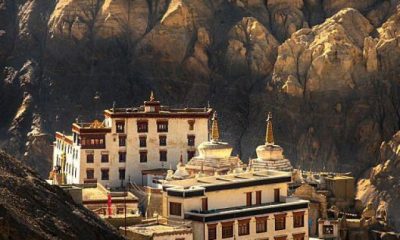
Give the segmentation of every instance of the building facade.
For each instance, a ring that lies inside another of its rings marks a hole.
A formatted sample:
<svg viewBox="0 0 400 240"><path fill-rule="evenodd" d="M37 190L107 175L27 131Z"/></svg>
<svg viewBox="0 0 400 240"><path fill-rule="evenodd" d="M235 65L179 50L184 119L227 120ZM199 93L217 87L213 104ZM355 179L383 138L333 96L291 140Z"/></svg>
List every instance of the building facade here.
<svg viewBox="0 0 400 240"><path fill-rule="evenodd" d="M291 173L267 170L254 172L250 170L242 173L215 176L211 176L172 181L166 181L163 187L163 216L171 222L191 222L194 239L204 240L225 239L270 239L279 240L290 239L299 240L308 239L308 201L287 197L288 184L291 180Z"/></svg>
<svg viewBox="0 0 400 240"><path fill-rule="evenodd" d="M110 187L118 187L123 185L129 180L141 185L146 185L146 177L143 177L145 171L165 169L176 166L182 154L185 160L191 159L195 154L198 144L208 140L208 123L212 110L208 108L193 108L175 109L161 105L152 95L149 101L145 101L143 106L135 108L112 108L104 111L105 118L103 122L96 121L89 123L74 123L72 127L72 135L67 135L57 132L53 156L53 166L61 168L63 184L97 182Z"/></svg>

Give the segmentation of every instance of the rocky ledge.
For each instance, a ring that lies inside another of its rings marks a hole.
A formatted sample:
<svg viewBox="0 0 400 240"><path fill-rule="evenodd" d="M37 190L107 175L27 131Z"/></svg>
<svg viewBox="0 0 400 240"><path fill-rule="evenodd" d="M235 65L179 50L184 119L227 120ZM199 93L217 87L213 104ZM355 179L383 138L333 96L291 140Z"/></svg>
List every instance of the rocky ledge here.
<svg viewBox="0 0 400 240"><path fill-rule="evenodd" d="M82 206L75 204L70 196L57 186L49 185L32 170L24 165L18 160L8 155L4 152L0 150L0 239L29 239L50 239L123 239L116 229L104 222L91 212Z"/></svg>

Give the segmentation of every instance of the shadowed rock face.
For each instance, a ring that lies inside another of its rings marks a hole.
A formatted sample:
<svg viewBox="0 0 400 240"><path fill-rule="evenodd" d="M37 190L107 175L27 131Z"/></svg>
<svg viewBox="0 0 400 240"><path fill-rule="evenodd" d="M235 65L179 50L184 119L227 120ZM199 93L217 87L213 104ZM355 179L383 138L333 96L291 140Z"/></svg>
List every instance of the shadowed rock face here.
<svg viewBox="0 0 400 240"><path fill-rule="evenodd" d="M70 196L57 186L48 185L44 180L40 179L36 173L19 161L11 157L4 152L0 150L0 191L1 195L0 202L0 239L93 239L124 239L119 234L116 229L99 219L95 214L81 206L76 205Z"/></svg>
<svg viewBox="0 0 400 240"><path fill-rule="evenodd" d="M231 143L244 160L255 155L255 147L263 143L266 112L273 111L275 122L276 142L282 146L293 165L309 169L352 171L358 176L375 164L380 142L389 138L400 127L399 88L399 12L396 1L373 0L365 1L276 0L272 1L252 0L138 0L134 1L120 0L61 0L56 2L48 0L3 1L0 8L0 40L0 65L2 69L0 91L0 133L3 147L16 154L42 174L47 174L51 160L50 141L55 130L70 131L70 123L78 117L83 121L101 117L101 109L111 106L114 100L118 106L136 106L148 97L150 90L155 90L156 96L163 104L178 106L206 106L208 101L221 114L222 138ZM97 92L101 100L94 100Z"/></svg>

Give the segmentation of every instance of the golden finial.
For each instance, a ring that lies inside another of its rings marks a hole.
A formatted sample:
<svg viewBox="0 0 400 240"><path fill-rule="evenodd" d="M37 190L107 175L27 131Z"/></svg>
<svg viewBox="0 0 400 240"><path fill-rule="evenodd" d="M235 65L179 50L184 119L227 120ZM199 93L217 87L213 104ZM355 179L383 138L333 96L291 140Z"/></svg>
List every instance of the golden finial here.
<svg viewBox="0 0 400 240"><path fill-rule="evenodd" d="M183 159L183 155L181 151L180 157L180 161L179 165L182 166L184 166Z"/></svg>
<svg viewBox="0 0 400 240"><path fill-rule="evenodd" d="M273 129L272 122L272 113L270 112L269 111L267 121L266 138L266 145L273 145L274 143Z"/></svg>
<svg viewBox="0 0 400 240"><path fill-rule="evenodd" d="M151 92L150 99L151 102L155 100L154 94L152 90Z"/></svg>
<svg viewBox="0 0 400 240"><path fill-rule="evenodd" d="M218 142L219 140L219 131L218 127L217 112L215 111L212 119L212 123L211 136L211 140L214 142Z"/></svg>

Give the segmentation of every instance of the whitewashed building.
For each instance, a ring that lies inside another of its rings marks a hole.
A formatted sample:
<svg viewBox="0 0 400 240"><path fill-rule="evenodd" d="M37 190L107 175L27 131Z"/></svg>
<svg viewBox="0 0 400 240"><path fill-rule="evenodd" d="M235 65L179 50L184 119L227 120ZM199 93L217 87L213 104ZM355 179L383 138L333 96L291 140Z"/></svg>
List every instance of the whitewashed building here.
<svg viewBox="0 0 400 240"><path fill-rule="evenodd" d="M291 173L271 170L257 171L250 169L246 172L193 178L173 181L165 181L163 187L163 216L171 223L191 224L194 239L199 240L230 239L247 239L300 240L309 239L308 228L308 201L287 197L288 185L291 180Z"/></svg>
<svg viewBox="0 0 400 240"><path fill-rule="evenodd" d="M166 174L166 170L177 165L182 154L185 161L194 157L198 144L208 140L208 121L213 109L207 108L190 108L176 109L161 105L159 101L155 100L152 93L149 101L145 101L143 105L136 108L112 108L104 111L105 120L101 122L97 120L91 123L73 123L72 128L72 135L67 135L57 132L53 155L53 166L61 169L64 184L92 182L97 182L110 187L118 187L125 184L128 180L133 181L140 185L146 185L154 176Z"/></svg>

